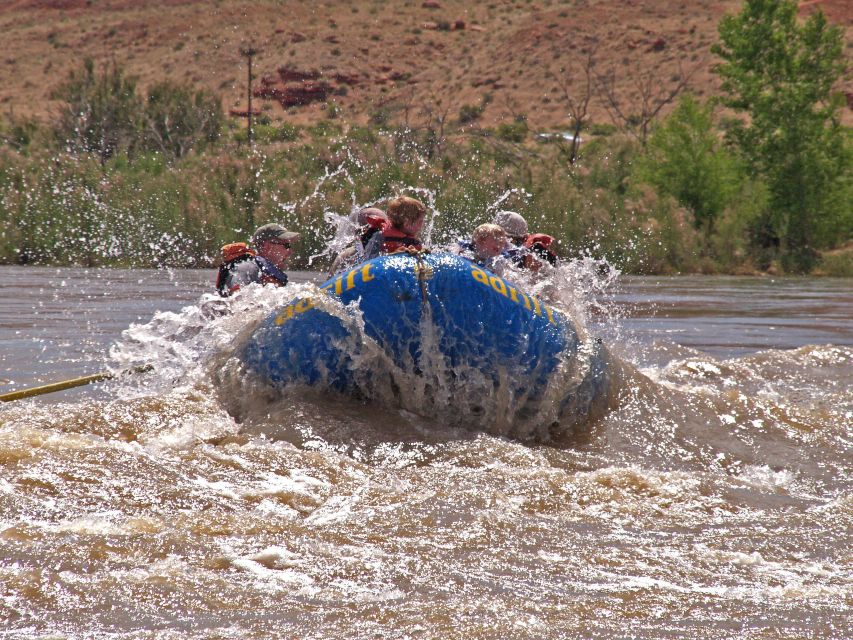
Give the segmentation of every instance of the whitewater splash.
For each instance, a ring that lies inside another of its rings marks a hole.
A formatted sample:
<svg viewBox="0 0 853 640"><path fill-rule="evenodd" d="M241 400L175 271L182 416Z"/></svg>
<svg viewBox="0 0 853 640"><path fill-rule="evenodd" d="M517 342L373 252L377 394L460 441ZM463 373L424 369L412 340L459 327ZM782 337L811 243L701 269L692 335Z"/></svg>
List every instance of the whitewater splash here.
<svg viewBox="0 0 853 640"><path fill-rule="evenodd" d="M476 637L486 635L540 640L580 636L696 639L790 637L844 639L849 636L851 481L853 340L844 328L850 315L849 286L811 280L809 301L795 298L804 281L774 285L765 280L641 279L628 283L629 300L678 298L686 302L677 312L644 325L614 309L598 294L597 306L584 306L583 283L611 277L581 263L556 276L578 283L566 296L589 314L574 321L593 335L627 335L628 341L609 338L615 382L609 409L573 429L569 440L545 445L442 422L393 404L385 406L309 389L290 392L251 383L232 356L234 345L291 297L316 293L316 285L296 282L283 289L251 287L228 301L211 296L129 328L112 349L115 370L154 361L157 371L108 384L96 395L57 403L29 401L0 406L0 579L5 587L0 612L8 638L205 638ZM112 286L97 313L109 318L138 275ZM753 348L753 336L736 343L742 329L757 326L780 347ZM821 321L844 345L816 339ZM721 306L740 295L736 312L720 317ZM727 341L726 352L712 354L700 345ZM711 305L697 306L697 291L714 294ZM87 272L74 271L72 281L85 289ZM429 397L426 387L412 391L413 402ZM32 287L34 309L43 300ZM744 323L730 330L738 311ZM71 340L87 336L87 324Z"/></svg>
<svg viewBox="0 0 853 640"><path fill-rule="evenodd" d="M606 458L616 464L649 464L662 469L691 467L717 470L727 474L774 477L775 470L796 467L809 468L806 493L819 493L849 480L849 456L840 451L853 417L853 400L844 381L853 361L851 347L809 346L794 350L771 350L720 361L705 353L669 344L645 345L647 360L664 359L665 365L631 363L638 351L631 339L611 346L616 348L608 355L609 391L605 401L583 421L569 420L557 431L548 404L585 376L584 358L561 366L552 377L541 405L527 414L514 412L506 393L481 371L450 366L434 347L439 338L431 325L423 327L424 358L419 372L393 362L366 332L358 310L320 292L312 282L280 288L252 286L228 300L210 295L176 313L157 313L149 323L131 326L110 352L115 371L156 361L156 371L134 381L125 378L115 385L117 397L130 400L154 396L182 398L199 394L232 417L226 432L266 433L308 447L320 444L351 451L378 446L389 438L402 437L412 445L474 431L606 452ZM273 312L298 297L312 297L327 312L343 320L352 331L343 348L362 375L360 400L300 385L280 389L247 370L235 352ZM614 274L592 259L564 264L554 270L546 286L575 321L583 342L590 335L588 324L594 324L602 335L619 336L619 312L607 307L601 289L618 283ZM835 450L825 461L807 445L817 440Z"/></svg>
<svg viewBox="0 0 853 640"><path fill-rule="evenodd" d="M389 410L403 410L446 426L483 430L492 434L555 442L608 403L601 389L609 384L605 349L585 328L586 317L577 312L584 309L580 283L599 282L600 264L572 263L556 269L550 267L546 287L536 289L559 303L558 291L564 291L572 310L554 308L553 314L575 314L577 337L568 342L550 374L533 388L519 387L512 370L488 370L459 361L450 361L442 352L450 339L426 316L419 318L418 343L405 348L418 355L418 363L395 361L368 333L358 305L345 305L310 284L295 284L282 289L253 286L226 300L207 295L196 305L188 306L179 313L158 313L147 325L133 325L111 352L116 371L155 361L158 374L149 377L143 386L126 388L125 394L158 392L201 385L210 388L234 416L243 422L263 400L275 396L282 402L312 394L302 383L277 388L247 368L240 355L247 340L274 311L296 300L312 300L315 307L347 328L347 337L338 337L337 347L355 375L356 396ZM581 278L585 267L594 271Z"/></svg>
<svg viewBox="0 0 853 640"><path fill-rule="evenodd" d="M417 346L423 361L405 366L389 357L366 332L363 319L357 308L341 306L328 298L319 302L328 316L338 318L348 329L347 344L341 346L350 366L358 371L357 397L367 399L388 410L402 410L455 427L480 429L493 434L543 441L558 440L608 404L603 394L592 407L591 391L583 389L598 377L598 387L609 385L609 367L599 365L610 357L588 326L592 316L598 320L612 314L614 307L605 303L607 292L618 279L618 270L603 260L589 257L552 266L544 263L538 275L503 264L507 277L567 318L577 332L580 349L566 347L559 364L530 401L527 397L531 393L511 384L513 372L507 370L495 385L494 372L456 362L451 364L440 354L443 337L424 317ZM159 313L146 325L135 325L125 332L124 339L110 350L114 370L121 371L156 361L158 374L146 379L140 393L183 386L206 385L215 391L232 414L244 420L259 397L300 397L315 390L299 385L273 389L234 355L273 310L291 300L326 298L310 284L292 285L278 291L253 286L227 301L210 296L178 313ZM342 216L324 204L324 218L332 233L325 250L309 260L333 256L353 240L356 230L352 215L366 205L358 204L353 196L350 213ZM351 181L344 164L321 179L312 194L296 204L278 203L284 215L313 200L324 201L323 185L334 180ZM429 246L438 218L444 215L436 205L434 191L412 188L406 191L427 203L429 215L424 228L424 240ZM485 209L489 216L512 198L529 198L522 190L509 189ZM458 229L444 246L433 246L434 250L457 250L457 240L466 237L471 229ZM564 401L576 388L571 404ZM132 386L121 393L135 394Z"/></svg>

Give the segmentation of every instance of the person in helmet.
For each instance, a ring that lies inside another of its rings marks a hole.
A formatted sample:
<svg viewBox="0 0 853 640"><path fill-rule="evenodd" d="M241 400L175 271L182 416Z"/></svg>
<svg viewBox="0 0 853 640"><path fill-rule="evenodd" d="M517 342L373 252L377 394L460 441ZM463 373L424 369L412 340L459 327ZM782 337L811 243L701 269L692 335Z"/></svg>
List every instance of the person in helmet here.
<svg viewBox="0 0 853 640"><path fill-rule="evenodd" d="M255 231L249 244L239 242L226 245L222 248L223 262L218 271L216 287L221 296L230 296L242 287L255 282L263 284L271 283L277 286L287 285L288 278L284 270L293 251L293 244L301 237L298 233L290 231L275 222L260 227Z"/></svg>
<svg viewBox="0 0 853 640"><path fill-rule="evenodd" d="M423 248L420 236L424 223L427 211L425 205L418 200L407 196L399 196L389 202L386 211L388 222L382 226L381 231L372 237L365 249L365 259L368 260L386 254L394 253L403 250L419 250Z"/></svg>
<svg viewBox="0 0 853 640"><path fill-rule="evenodd" d="M511 258L515 265L535 271L539 269L544 261L554 266L557 262L557 257L552 248L555 244L555 239L550 235L538 233L533 234L529 233L528 224L524 217L516 212L506 210L497 212L493 223L503 228L514 247Z"/></svg>
<svg viewBox="0 0 853 640"><path fill-rule="evenodd" d="M496 273L501 270L501 258L508 258L512 257L507 252L510 247L510 243L504 229L497 224L487 223L478 226L473 232L470 241L460 241L460 255L469 259L480 266Z"/></svg>
<svg viewBox="0 0 853 640"><path fill-rule="evenodd" d="M365 207L351 214L350 221L357 226L356 236L350 245L343 249L336 257L330 269L330 276L355 266L362 260L367 245L372 237L381 231L382 227L388 223L388 219L384 211L375 207Z"/></svg>

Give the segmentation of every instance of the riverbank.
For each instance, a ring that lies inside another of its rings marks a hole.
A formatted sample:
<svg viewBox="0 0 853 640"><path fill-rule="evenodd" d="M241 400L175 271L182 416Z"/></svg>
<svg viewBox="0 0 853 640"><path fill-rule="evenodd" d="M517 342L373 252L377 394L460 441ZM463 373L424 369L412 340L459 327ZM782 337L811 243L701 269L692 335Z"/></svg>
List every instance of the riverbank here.
<svg viewBox="0 0 853 640"><path fill-rule="evenodd" d="M300 24L299 34L283 26L278 6L204 1L174 9L166 26L157 14L120 0L58 9L38 1L0 11L0 17L19 57L6 59L3 73L11 74L0 101L10 103L0 118L0 263L191 267L216 264L221 244L246 239L257 225L274 220L304 232L295 266L324 268L336 221L361 205L378 204L404 191L428 202L428 238L435 246L454 242L503 208L522 212L534 230L557 237L562 258L593 255L628 273L741 273L853 275L853 202L851 112L844 93L848 22L835 1L797 11L796 3L771 4L705 3L690 7L661 7L653 15L644 9L513 4L417 3L393 8L395 19L376 30L380 6L343 12L313 3L294 3L290 18ZM771 41L788 43L759 65L749 52ZM124 18L132 5L139 31L128 43ZM813 51L818 62L807 70L797 61L797 51ZM616 35L599 15L611 15L621 25ZM29 109L13 110L16 94ZM751 99L755 95L774 96L767 104Z"/></svg>
<svg viewBox="0 0 853 640"><path fill-rule="evenodd" d="M604 128L585 142L582 159L571 165L562 145L532 139L520 123L516 133L498 130L445 138L440 148L429 145L422 132L351 126L328 119L310 127L260 128L256 145L249 150L243 129L229 129L217 145L169 163L159 154L117 155L103 163L93 157L71 155L40 144L36 136L25 149L0 148L0 264L32 264L143 267L196 267L216 265L222 244L247 238L255 227L273 219L304 234L293 266L324 269L329 259L321 255L335 232L329 217L348 215L354 206L380 203L399 191L424 199L432 212L431 240L435 246L456 241L502 208L523 213L533 230L557 237L563 259L592 254L631 274L712 273L745 274L784 272L772 249L759 249L749 233L762 201L751 183L743 181L713 228L698 226L692 213L668 196L659 195L644 179L644 150L634 140ZM815 269L815 275L853 276L853 255L849 246L828 253Z"/></svg>

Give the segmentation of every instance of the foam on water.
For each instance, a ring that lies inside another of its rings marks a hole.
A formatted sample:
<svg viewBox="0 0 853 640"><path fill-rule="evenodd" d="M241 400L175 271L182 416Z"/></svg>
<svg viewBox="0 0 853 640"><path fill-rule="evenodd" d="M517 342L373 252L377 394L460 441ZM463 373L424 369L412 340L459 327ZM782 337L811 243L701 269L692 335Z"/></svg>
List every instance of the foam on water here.
<svg viewBox="0 0 853 640"><path fill-rule="evenodd" d="M566 355L535 408L525 407L528 398L503 393L485 372L461 365L451 367L439 352L436 328L425 315L421 320L423 362L395 364L366 333L357 307L346 307L333 297L320 294L311 284L300 284L281 289L253 286L226 300L210 295L176 313L160 311L146 324L132 325L110 351L115 372L156 362L155 371L143 377L126 378L118 388L119 396L126 399L157 393L186 393L195 388L214 394L228 411L242 421L260 405L267 412L270 400L284 395L284 403L311 395L311 390L299 389L275 390L247 374L232 352L273 310L295 297L311 295L324 311L342 319L350 332L343 349L352 363L361 395L387 408L433 418L443 424L484 429L496 435L543 439L553 436L553 426L562 420L567 428L585 416L583 393L576 393L576 405L558 416L560 397L588 382L593 354L600 348L583 326L586 320L576 311L582 344L578 353ZM581 267L569 264L563 269L552 269L550 282L580 278ZM573 286L564 299L580 310L580 286ZM200 428L215 436L216 430L197 425L184 436L174 431L170 437L187 439ZM555 305L561 302L556 294L550 295Z"/></svg>
<svg viewBox="0 0 853 640"><path fill-rule="evenodd" d="M203 440L226 435L218 411L225 410L245 427L270 424L269 415L304 415L312 427L297 419L276 428L304 446L316 437L315 417L330 411L328 395L307 388L276 390L247 374L231 353L275 308L295 297L312 294L325 311L343 319L351 331L345 349L359 375L357 379L362 397L372 399L390 422L419 438L431 429L476 428L497 435L548 440L554 435L556 399L586 380L592 347L589 324L612 336L616 333L600 322L616 322L617 313L607 307L605 291L618 284L618 272L600 261L585 259L559 265L537 283L541 295L570 316L579 328L582 346L576 358L566 358L549 381L543 400L531 416L517 413L526 400L488 391L492 384L480 371L449 367L433 346L435 328L423 317L424 359L416 374L414 364L395 365L366 334L359 312L330 296L318 295L313 284L300 284L281 289L252 286L226 300L209 295L178 313L158 313L147 324L131 326L110 352L116 371L156 361L156 372L118 386L119 397L126 399L161 393L176 395L201 391L217 409L208 424L204 419L185 429L164 430L156 439L165 446L189 446L195 436ZM571 442L588 446L614 444L627 462L650 455L663 466L694 461L741 473L746 468L777 467L775 448L783 455L802 444L804 434L826 439L826 428L844 441L853 407L848 388L832 377L850 368L850 348L826 346L764 353L722 361L701 353L671 359L662 367L646 367L641 372L623 360L610 356L614 389L608 411L563 424ZM357 423L349 430L331 420L329 429L343 448L347 439L376 431ZM778 379L774 370L796 364L808 369L815 382L790 376ZM338 396L334 402L345 410L365 413L363 405ZM804 394L812 394L806 404L790 401ZM767 455L755 455L765 440ZM826 476L840 465L831 464Z"/></svg>
<svg viewBox="0 0 853 640"><path fill-rule="evenodd" d="M514 400L497 396L482 414L465 413L459 395L480 385L476 371L450 371L435 357L420 377L392 363L365 337L359 314L328 296L320 305L350 322L356 339L346 348L365 375L360 384L380 400L370 403L314 389L274 390L244 374L232 349L274 310L296 296L317 292L313 284L290 284L285 290L251 286L227 301L208 295L174 313L163 312L129 328L110 351L114 371L154 362L154 371L112 381L99 397L51 404L29 401L0 407L0 580L4 638L146 638L425 637L690 637L699 639L781 637L847 638L852 575L849 559L853 518L851 439L853 348L823 343L723 357L661 338L638 345L621 324L623 311L610 302L610 290L620 287L619 273L591 258L565 263L531 287L572 317L585 339L602 334L611 353L612 395L608 405L544 445L529 439L550 423L547 411L525 425L505 419ZM582 357L560 369L547 393L579 383L587 367ZM382 396L389 376L404 393Z"/></svg>

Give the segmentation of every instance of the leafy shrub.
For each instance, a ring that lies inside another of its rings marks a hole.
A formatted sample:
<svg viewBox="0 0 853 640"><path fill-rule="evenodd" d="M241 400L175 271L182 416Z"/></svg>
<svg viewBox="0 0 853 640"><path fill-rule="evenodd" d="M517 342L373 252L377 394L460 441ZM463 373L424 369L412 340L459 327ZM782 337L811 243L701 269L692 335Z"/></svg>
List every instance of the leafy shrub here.
<svg viewBox="0 0 853 640"><path fill-rule="evenodd" d="M198 148L219 138L223 123L220 99L208 91L166 80L153 86L144 100L137 96L135 79L126 77L121 67L114 63L97 74L92 59L86 59L81 70L72 71L67 80L54 92L53 97L62 102L55 132L61 144L74 153L97 153L102 165L120 153L126 153L129 159L144 151L157 151L172 160L180 159L194 148Z"/></svg>
<svg viewBox="0 0 853 640"><path fill-rule="evenodd" d="M467 124L479 119L483 111L483 107L476 105L463 105L459 111L459 120L460 124Z"/></svg>
<svg viewBox="0 0 853 640"><path fill-rule="evenodd" d="M667 119L656 128L647 143L646 152L637 163L636 174L639 179L654 186L660 194L671 196L691 211L695 227L704 229L708 238L712 234L716 220L738 192L746 174L735 157L723 147L714 128L711 106L701 104L693 97L685 94Z"/></svg>
<svg viewBox="0 0 853 640"><path fill-rule="evenodd" d="M301 135L301 129L299 126L288 123L283 123L278 126L275 137L275 141L281 142L298 140Z"/></svg>
<svg viewBox="0 0 853 640"><path fill-rule="evenodd" d="M840 277L849 278L853 277L853 246L849 246L845 248L823 253L820 258L817 270L819 274L834 277Z"/></svg>
<svg viewBox="0 0 853 640"><path fill-rule="evenodd" d="M520 122L504 123L500 124L496 130L496 136L501 139L511 142L520 143L524 141L528 132L527 122L521 121Z"/></svg>
<svg viewBox="0 0 853 640"><path fill-rule="evenodd" d="M60 142L74 153L92 152L97 154L103 164L120 150L129 148L140 136L142 104L136 93L136 80L126 76L121 68L115 63L107 67L100 73L96 73L93 60L87 57L81 70L72 71L66 81L60 85L52 95L54 99L61 101L60 111L55 130Z"/></svg>
<svg viewBox="0 0 853 640"><path fill-rule="evenodd" d="M253 139L259 143L288 142L297 140L301 134L301 129L297 126L286 123L278 126L269 124L260 124L253 127ZM242 142L247 140L247 130L243 128L235 139Z"/></svg>
<svg viewBox="0 0 853 640"><path fill-rule="evenodd" d="M310 135L316 139L320 139L341 134L343 129L341 125L328 120L322 120L309 128Z"/></svg>
<svg viewBox="0 0 853 640"><path fill-rule="evenodd" d="M7 122L0 122L0 143L7 145L17 151L22 151L26 150L36 137L39 131L38 123L32 119L19 119L11 117Z"/></svg>
<svg viewBox="0 0 853 640"><path fill-rule="evenodd" d="M221 132L223 117L219 98L205 89L196 89L167 80L154 85L149 91L144 108L144 119L145 125L142 140L146 149L160 152L170 159L178 159L184 156L192 149L217 140Z"/></svg>
<svg viewBox="0 0 853 640"><path fill-rule="evenodd" d="M764 250L775 251L787 271L806 272L814 265L825 242L838 243L838 235L827 236L822 229L835 227L851 217L850 188L853 153L837 114L844 101L832 89L845 74L842 27L830 25L820 9L803 21L798 20L798 3L794 0L746 0L739 14L724 16L718 27L720 42L711 48L723 61L714 68L722 81L723 103L742 117L730 126L729 138L749 165L750 171L761 177L768 187L770 205L758 223L754 234Z"/></svg>
<svg viewBox="0 0 853 640"><path fill-rule="evenodd" d="M613 134L617 132L619 128L615 125L610 123L592 123L588 128L591 135L602 136L608 136Z"/></svg>

